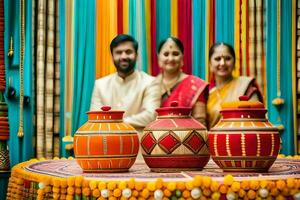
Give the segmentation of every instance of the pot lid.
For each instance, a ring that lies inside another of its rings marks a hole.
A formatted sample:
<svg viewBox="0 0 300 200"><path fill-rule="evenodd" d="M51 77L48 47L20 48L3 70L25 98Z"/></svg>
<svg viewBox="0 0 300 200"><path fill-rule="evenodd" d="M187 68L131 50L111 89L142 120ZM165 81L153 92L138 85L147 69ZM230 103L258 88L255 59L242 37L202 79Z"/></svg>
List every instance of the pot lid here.
<svg viewBox="0 0 300 200"><path fill-rule="evenodd" d="M89 120L108 120L106 121L113 120L121 120L123 119L123 115L125 111L117 110L111 110L111 106L108 106L106 105L101 107L101 110L91 111L89 111L87 112Z"/></svg>
<svg viewBox="0 0 300 200"><path fill-rule="evenodd" d="M240 96L238 101L225 102L221 104L221 108L224 109L264 109L264 104L262 102L256 101L249 101L249 100L248 96Z"/></svg>
<svg viewBox="0 0 300 200"><path fill-rule="evenodd" d="M169 107L164 107L156 109L156 111L158 114L158 116L189 116L191 113L191 107L189 107L179 106L178 101L172 101Z"/></svg>

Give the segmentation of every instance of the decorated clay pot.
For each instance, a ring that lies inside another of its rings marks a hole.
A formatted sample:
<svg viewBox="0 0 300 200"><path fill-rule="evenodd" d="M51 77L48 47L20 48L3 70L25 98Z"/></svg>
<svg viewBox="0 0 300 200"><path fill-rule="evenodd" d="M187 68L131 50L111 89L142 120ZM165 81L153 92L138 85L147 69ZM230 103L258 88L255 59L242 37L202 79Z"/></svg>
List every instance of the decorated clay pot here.
<svg viewBox="0 0 300 200"><path fill-rule="evenodd" d="M172 102L170 107L166 107L157 109L158 116L156 120L145 127L141 140L142 153L146 163L152 171L163 172L187 170L201 170L207 163L210 157L207 142L207 131L205 127L191 116L191 108L187 107L178 107L178 102Z"/></svg>
<svg viewBox="0 0 300 200"><path fill-rule="evenodd" d="M127 171L135 163L139 148L139 139L136 130L130 125L123 122L123 117L124 111L111 111L111 107L107 106L103 106L100 111L93 111L87 112L88 116L88 121L76 131L74 138L74 153L78 164L80 165L84 172L122 172Z"/></svg>
<svg viewBox="0 0 300 200"><path fill-rule="evenodd" d="M212 158L217 165L225 171L238 171L261 172L267 171L275 161L279 152L280 146L280 138L278 129L271 124L266 118L265 115L267 111L262 103L255 101L249 101L244 97L240 97L240 101L223 103L221 112L222 116L221 120L209 131L209 147Z"/></svg>
<svg viewBox="0 0 300 200"><path fill-rule="evenodd" d="M9 170L10 166L9 153L7 146L7 141L0 140L0 170Z"/></svg>

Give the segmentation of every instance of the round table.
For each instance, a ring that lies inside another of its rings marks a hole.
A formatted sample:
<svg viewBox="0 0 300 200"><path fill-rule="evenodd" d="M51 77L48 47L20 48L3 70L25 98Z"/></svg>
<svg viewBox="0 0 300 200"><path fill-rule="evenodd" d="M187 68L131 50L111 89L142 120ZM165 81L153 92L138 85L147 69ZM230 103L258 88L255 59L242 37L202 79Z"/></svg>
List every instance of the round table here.
<svg viewBox="0 0 300 200"><path fill-rule="evenodd" d="M250 199L255 198L265 198L300 199L300 160L289 158L278 158L267 173L232 172L228 173L222 171L211 159L202 171L183 171L175 173L159 173L151 172L149 168L141 161L137 161L127 173L84 173L80 167L74 159L38 160L32 160L18 164L12 169L12 173L8 183L7 199L18 199L22 197L26 199L130 199L210 199L225 199L246 198Z"/></svg>

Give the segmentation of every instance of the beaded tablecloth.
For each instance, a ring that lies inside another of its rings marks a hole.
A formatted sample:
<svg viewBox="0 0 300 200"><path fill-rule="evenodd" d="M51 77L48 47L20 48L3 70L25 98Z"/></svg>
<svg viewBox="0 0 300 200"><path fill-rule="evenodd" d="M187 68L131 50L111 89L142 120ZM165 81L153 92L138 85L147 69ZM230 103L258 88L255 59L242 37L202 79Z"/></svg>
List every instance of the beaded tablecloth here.
<svg viewBox="0 0 300 200"><path fill-rule="evenodd" d="M137 180L144 181L152 181L158 178L162 178L169 181L187 181L193 179L193 177L197 175L208 176L212 177L214 180L221 181L226 174L230 174L234 176L236 180L267 179L277 180L278 179L286 179L290 177L296 178L300 178L300 161L292 159L277 159L276 161L267 173L262 173L232 172L228 173L224 172L211 160L202 171L185 171L174 173L161 173L151 172L145 163L138 160L129 171L128 173L84 173L80 167L75 160L48 160L37 162L24 167L25 170L30 171L35 173L46 174L53 176L62 177L77 176L81 175L85 177L90 179L113 180L127 180L133 177Z"/></svg>

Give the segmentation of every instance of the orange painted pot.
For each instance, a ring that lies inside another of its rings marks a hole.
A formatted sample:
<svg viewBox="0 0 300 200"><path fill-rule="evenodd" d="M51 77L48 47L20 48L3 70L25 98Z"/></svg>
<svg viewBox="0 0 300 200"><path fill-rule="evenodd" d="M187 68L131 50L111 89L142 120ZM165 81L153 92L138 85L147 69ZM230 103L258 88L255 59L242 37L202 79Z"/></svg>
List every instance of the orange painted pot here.
<svg viewBox="0 0 300 200"><path fill-rule="evenodd" d="M210 151L212 158L217 165L225 171L237 171L260 172L268 171L268 170L276 159L280 148L280 138L278 129L271 124L266 118L265 115L267 111L262 103L254 101L240 101L236 102L230 102L222 104L222 108L221 112L222 116L221 120L208 132Z"/></svg>
<svg viewBox="0 0 300 200"><path fill-rule="evenodd" d="M178 107L178 102L172 102L170 107L166 107L157 109L158 116L156 120L145 127L141 140L142 154L146 163L152 171L163 172L169 172L187 170L201 170L207 163L210 157L207 142L207 131L205 127L191 116L191 108L185 107Z"/></svg>
<svg viewBox="0 0 300 200"><path fill-rule="evenodd" d="M136 130L130 125L123 122L123 117L124 111L111 111L109 106L103 106L100 111L93 111L87 112L88 116L88 121L76 131L74 138L74 153L78 164L80 165L84 172L122 172L127 171L135 162L139 149L139 139Z"/></svg>

